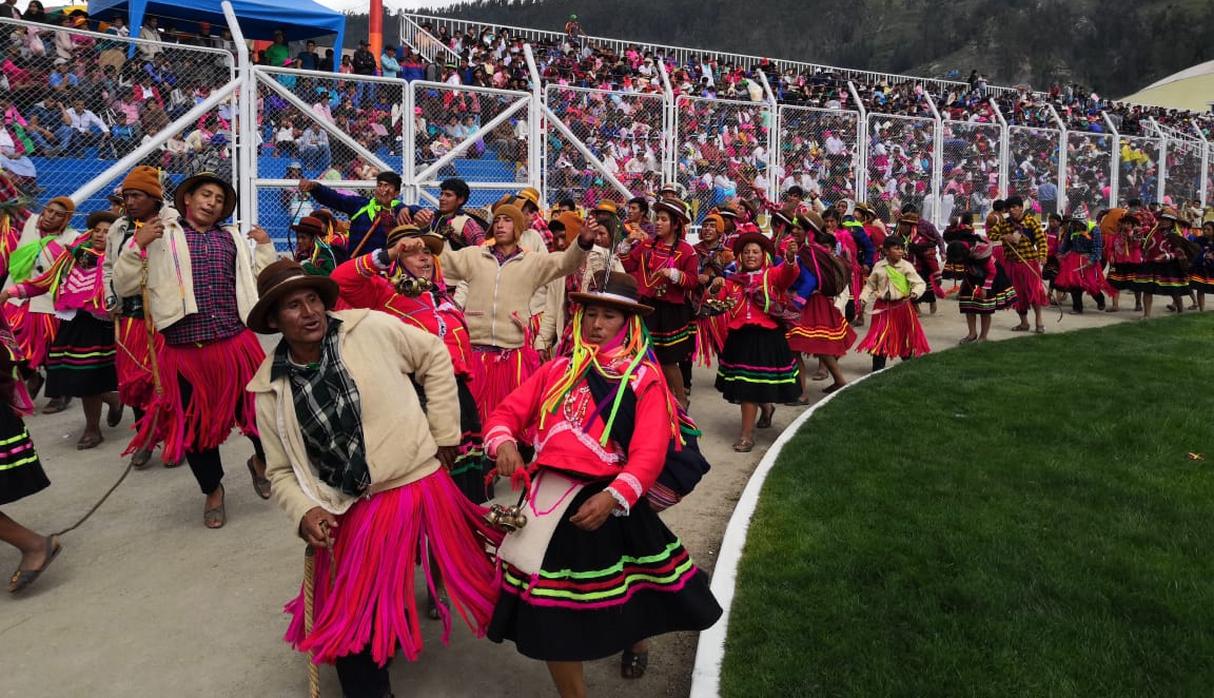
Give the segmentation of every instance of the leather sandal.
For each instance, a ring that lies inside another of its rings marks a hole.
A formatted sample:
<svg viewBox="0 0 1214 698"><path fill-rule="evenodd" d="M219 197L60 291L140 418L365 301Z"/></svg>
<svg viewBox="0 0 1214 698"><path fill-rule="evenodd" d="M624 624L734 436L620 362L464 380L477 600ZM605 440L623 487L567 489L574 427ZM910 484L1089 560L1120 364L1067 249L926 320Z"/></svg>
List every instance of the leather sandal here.
<svg viewBox="0 0 1214 698"><path fill-rule="evenodd" d="M209 509L204 510L203 516L204 526L210 529L217 529L223 527L226 522L226 494L223 490L222 483L219 487L221 494L221 500L219 506Z"/></svg>
<svg viewBox="0 0 1214 698"><path fill-rule="evenodd" d="M106 420L107 426L112 428L117 426L121 423L124 411L124 404L115 396L112 400L108 402Z"/></svg>
<svg viewBox="0 0 1214 698"><path fill-rule="evenodd" d="M770 410L762 411L756 423L756 428L764 429L772 427L772 419L775 410L774 405Z"/></svg>
<svg viewBox="0 0 1214 698"><path fill-rule="evenodd" d="M66 397L57 397L51 399L41 410L41 414L55 414L64 411L68 406L70 402L70 398Z"/></svg>
<svg viewBox="0 0 1214 698"><path fill-rule="evenodd" d="M16 593L32 585L50 565L60 553L63 547L56 535L45 537L45 558L40 568L33 570L22 570L18 568L10 578L8 589L9 593Z"/></svg>
<svg viewBox="0 0 1214 698"><path fill-rule="evenodd" d="M263 476L258 476L254 463L257 457L254 455L247 460L247 466L252 478L254 488L257 495L264 500L268 500L271 495L271 484L269 480Z"/></svg>
<svg viewBox="0 0 1214 698"><path fill-rule="evenodd" d="M735 452L744 453L750 452L754 446L754 441L750 439L746 439L740 438L731 446Z"/></svg>
<svg viewBox="0 0 1214 698"><path fill-rule="evenodd" d="M436 598L428 594L427 607L427 616L432 620L439 620L442 616L439 607L440 604L449 611L450 607L449 601L445 595L441 594Z"/></svg>
<svg viewBox="0 0 1214 698"><path fill-rule="evenodd" d="M76 450L88 450L94 448L99 445L104 441L104 437L100 434L93 434L85 433L80 438L76 444Z"/></svg>
<svg viewBox="0 0 1214 698"><path fill-rule="evenodd" d="M647 669L648 657L648 651L634 652L630 650L626 650L622 653L621 660L621 677L627 679L638 679L643 677Z"/></svg>
<svg viewBox="0 0 1214 698"><path fill-rule="evenodd" d="M151 455L152 455L150 450L145 448L139 448L132 456L130 460L130 466L137 470L144 470L149 466Z"/></svg>

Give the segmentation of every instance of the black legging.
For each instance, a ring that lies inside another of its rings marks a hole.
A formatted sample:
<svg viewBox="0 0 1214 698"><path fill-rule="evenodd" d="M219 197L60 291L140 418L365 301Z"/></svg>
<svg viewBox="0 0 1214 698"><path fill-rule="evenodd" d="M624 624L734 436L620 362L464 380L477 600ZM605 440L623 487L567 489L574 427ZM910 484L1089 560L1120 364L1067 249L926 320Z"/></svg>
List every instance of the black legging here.
<svg viewBox="0 0 1214 698"><path fill-rule="evenodd" d="M187 450L186 459L204 495L211 495L221 484L224 473L218 447L201 451L193 452ZM179 378L182 409L187 409L192 395L192 385L183 378ZM264 463L265 456L260 439L256 436L247 436L253 445L255 456ZM237 422L241 420L244 401L239 399L235 407Z"/></svg>
<svg viewBox="0 0 1214 698"><path fill-rule="evenodd" d="M379 667L372 657L369 644L360 653L338 657L334 662L343 694L347 698L384 698L391 694L389 673L387 667Z"/></svg>

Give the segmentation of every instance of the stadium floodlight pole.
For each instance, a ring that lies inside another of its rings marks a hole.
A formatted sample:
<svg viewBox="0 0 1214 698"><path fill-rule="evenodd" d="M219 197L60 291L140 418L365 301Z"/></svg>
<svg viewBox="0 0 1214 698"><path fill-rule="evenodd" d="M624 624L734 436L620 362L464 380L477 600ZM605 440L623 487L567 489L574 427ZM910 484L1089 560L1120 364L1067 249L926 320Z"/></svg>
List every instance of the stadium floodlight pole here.
<svg viewBox="0 0 1214 698"><path fill-rule="evenodd" d="M256 78L283 98L336 139L382 171L395 171L392 167L349 135L336 126L321 118L313 112L311 106L306 103L272 77L265 69L258 67L252 70ZM276 71L275 72L297 73L306 71ZM325 72L326 77L331 75Z"/></svg>
<svg viewBox="0 0 1214 698"><path fill-rule="evenodd" d="M1191 119L1190 124L1195 134L1202 144L1202 162L1201 167L1199 199L1203 209L1212 203L1208 201L1209 177L1210 175L1209 168L1210 160L1212 155L1210 142L1205 136L1195 119Z"/></svg>
<svg viewBox="0 0 1214 698"><path fill-rule="evenodd" d="M520 100L505 109L492 119L482 125L479 129L456 145L451 150L419 172L414 175L415 181L420 183L431 178L441 169L463 154L468 148L488 135L518 112L529 106L530 100Z"/></svg>
<svg viewBox="0 0 1214 698"><path fill-rule="evenodd" d="M1110 191L1108 205L1110 209L1118 206L1119 194L1119 161L1121 142L1121 136L1116 126L1105 110L1101 110L1101 115L1113 138L1110 159Z"/></svg>
<svg viewBox="0 0 1214 698"><path fill-rule="evenodd" d="M201 117L237 92L241 86L241 79L237 78L232 80L222 87L215 90L204 100L163 128L134 150L123 157L71 194L70 198L78 205L86 200L108 185L111 181L126 173L129 169L139 164L149 155L154 153L174 135L195 124Z"/></svg>
<svg viewBox="0 0 1214 698"><path fill-rule="evenodd" d="M1157 201L1162 203L1165 199L1166 193L1167 167L1168 144L1169 142L1168 134L1163 130L1153 117L1148 117L1146 121L1149 123L1153 131L1159 136L1160 144L1160 151L1157 175L1158 180L1157 197Z"/></svg>
<svg viewBox="0 0 1214 698"><path fill-rule="evenodd" d="M1058 211L1060 215L1066 215L1069 211L1069 205L1066 187L1067 175L1068 135L1066 124L1062 120L1054 107L1051 103L1046 102L1045 106L1049 109L1051 116L1059 129L1060 135L1058 159Z"/></svg>
<svg viewBox="0 0 1214 698"><path fill-rule="evenodd" d="M855 201L867 201L867 176L869 144L868 117L867 111L852 80L847 81L849 92L860 115L859 124L859 149L858 158L859 164L856 175L856 182Z"/></svg>
<svg viewBox="0 0 1214 698"><path fill-rule="evenodd" d="M248 47L230 0L223 0L221 6L236 49L238 74L241 82L237 102L237 117L240 132L232 134L236 137L236 164L235 173L238 181L232 183L238 194L238 217L242 232L247 233L249 228L257 219L257 195L253 182L256 177L256 166L257 130L254 83Z"/></svg>
<svg viewBox="0 0 1214 698"><path fill-rule="evenodd" d="M528 172L528 184L538 190L544 186L542 171L546 164L543 160L543 130L541 126L541 108L547 112L546 105L543 104L542 81L530 42L523 45L523 49L531 82L531 107L529 111ZM542 192L542 199L547 202L546 192Z"/></svg>
<svg viewBox="0 0 1214 698"><path fill-rule="evenodd" d="M656 61L663 88L664 99L663 104L664 119L663 132L663 168L662 177L663 183L674 183L677 179L677 163L678 159L677 142L677 127L678 121L676 100L664 59Z"/></svg>
<svg viewBox="0 0 1214 698"><path fill-rule="evenodd" d="M1009 195L1010 183L1010 137L1008 124L995 98L991 98L989 102L998 121L1001 129L1000 142L1000 185L999 192L1001 198L1005 198Z"/></svg>
<svg viewBox="0 0 1214 698"><path fill-rule="evenodd" d="M758 75L766 96L771 115L768 127L768 138L767 149L768 161L766 175L768 183L768 199L775 200L777 196L776 188L779 184L776 173L778 164L779 148L780 120L779 107L776 98L764 71L756 67L755 71Z"/></svg>

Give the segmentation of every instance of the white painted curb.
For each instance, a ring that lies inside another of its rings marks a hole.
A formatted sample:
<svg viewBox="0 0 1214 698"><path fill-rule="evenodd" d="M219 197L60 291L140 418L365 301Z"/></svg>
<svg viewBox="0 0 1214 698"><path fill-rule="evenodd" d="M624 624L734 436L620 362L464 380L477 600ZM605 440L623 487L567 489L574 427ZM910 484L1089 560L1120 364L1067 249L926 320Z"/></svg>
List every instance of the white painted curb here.
<svg viewBox="0 0 1214 698"><path fill-rule="evenodd" d="M711 581L711 590L725 612L714 626L700 633L692 676L690 698L717 698L720 693L720 675L732 603L735 594L738 566L745 544L750 523L757 506L762 486L784 447L807 420L819 409L849 388L876 374L870 373L851 381L839 390L826 396L803 412L776 438L750 477L729 519Z"/></svg>

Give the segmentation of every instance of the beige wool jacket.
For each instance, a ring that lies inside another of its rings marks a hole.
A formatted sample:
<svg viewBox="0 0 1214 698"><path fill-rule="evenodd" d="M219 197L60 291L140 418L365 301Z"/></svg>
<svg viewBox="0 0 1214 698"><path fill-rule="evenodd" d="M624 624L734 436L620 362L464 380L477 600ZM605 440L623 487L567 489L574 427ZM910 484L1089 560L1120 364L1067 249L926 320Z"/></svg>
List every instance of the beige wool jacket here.
<svg viewBox="0 0 1214 698"><path fill-rule="evenodd" d="M157 329L163 330L190 314L198 312L194 291L194 281L189 251L180 217L165 216L162 210L165 229L162 237L147 246L149 309ZM257 301L256 278L261 269L278 259L272 243L258 244L255 252L250 250L250 241L234 226L222 226L223 231L232 236L236 246L236 289L238 312L243 322ZM115 294L123 299L141 294L142 252L132 235L120 249L113 267L112 287ZM107 241L107 251L114 236L112 232Z"/></svg>
<svg viewBox="0 0 1214 698"><path fill-rule="evenodd" d="M461 436L457 386L450 358L442 340L380 311L356 309L329 312L331 317L340 319L339 340L341 360L359 392L365 447L373 494L415 482L437 471L440 465L436 457L438 446L457 446ZM357 499L321 482L308 457L288 378L270 379L274 355L271 351L246 389L256 394L256 414L274 500L296 525L311 508L318 506L333 514L343 514ZM428 403L424 412L409 375L424 387Z"/></svg>
<svg viewBox="0 0 1214 698"><path fill-rule="evenodd" d="M456 251L444 251L440 259L443 272L448 282L467 281L467 291L463 302L471 343L510 349L520 348L524 342L524 327L530 322L532 299L536 291L553 280L574 272L581 263L587 252L574 242L565 252L558 254L537 253L523 248L519 254L500 265L489 246L466 247Z"/></svg>

